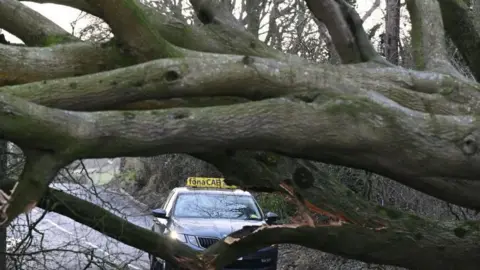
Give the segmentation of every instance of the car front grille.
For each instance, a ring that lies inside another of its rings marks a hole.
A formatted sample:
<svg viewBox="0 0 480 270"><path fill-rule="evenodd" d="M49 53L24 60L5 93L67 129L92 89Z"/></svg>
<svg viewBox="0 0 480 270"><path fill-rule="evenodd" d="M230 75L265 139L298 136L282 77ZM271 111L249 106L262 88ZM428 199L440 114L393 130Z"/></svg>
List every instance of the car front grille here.
<svg viewBox="0 0 480 270"><path fill-rule="evenodd" d="M210 247L212 245L218 241L220 239L214 238L212 238L198 237L198 241L201 247L206 248Z"/></svg>

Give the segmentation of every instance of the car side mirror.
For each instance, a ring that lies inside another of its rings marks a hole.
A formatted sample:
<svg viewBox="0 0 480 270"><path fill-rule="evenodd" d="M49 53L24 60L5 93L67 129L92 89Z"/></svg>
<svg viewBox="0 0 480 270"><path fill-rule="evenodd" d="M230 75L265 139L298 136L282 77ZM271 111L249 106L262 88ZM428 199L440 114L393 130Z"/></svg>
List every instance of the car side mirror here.
<svg viewBox="0 0 480 270"><path fill-rule="evenodd" d="M275 223L278 219L278 215L275 213L271 212L267 212L266 215L266 220L267 224L269 224L270 225Z"/></svg>
<svg viewBox="0 0 480 270"><path fill-rule="evenodd" d="M157 208L159 209L153 209L151 213L153 217L160 218L165 218L163 219L167 218L166 213L167 212L163 209Z"/></svg>

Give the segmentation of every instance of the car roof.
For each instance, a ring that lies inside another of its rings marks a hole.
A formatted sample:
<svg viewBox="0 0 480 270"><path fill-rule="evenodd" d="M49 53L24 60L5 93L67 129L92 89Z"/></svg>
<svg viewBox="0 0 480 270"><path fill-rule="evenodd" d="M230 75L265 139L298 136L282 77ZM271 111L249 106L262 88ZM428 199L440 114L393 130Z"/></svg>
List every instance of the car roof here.
<svg viewBox="0 0 480 270"><path fill-rule="evenodd" d="M226 189L206 188L186 187L177 187L172 190L172 192L175 192L180 194L185 193L204 193L216 194L231 195L248 196L252 196L250 192L239 189Z"/></svg>

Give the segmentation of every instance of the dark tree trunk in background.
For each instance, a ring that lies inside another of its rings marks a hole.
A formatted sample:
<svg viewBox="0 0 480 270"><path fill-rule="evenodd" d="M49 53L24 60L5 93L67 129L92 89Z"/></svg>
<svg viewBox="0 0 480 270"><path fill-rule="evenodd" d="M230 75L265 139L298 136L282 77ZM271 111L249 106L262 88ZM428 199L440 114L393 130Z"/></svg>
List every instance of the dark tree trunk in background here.
<svg viewBox="0 0 480 270"><path fill-rule="evenodd" d="M4 181L6 181L7 159L7 142L5 141L1 141L0 139L0 185L2 185ZM0 270L7 270L6 258L7 230L4 228L0 228Z"/></svg>
<svg viewBox="0 0 480 270"><path fill-rule="evenodd" d="M394 64L398 65L399 61L399 40L400 18L400 0L386 0L386 24L385 29L386 27L385 44L385 56L387 60Z"/></svg>
<svg viewBox="0 0 480 270"><path fill-rule="evenodd" d="M263 9L261 6L262 2L259 0L246 0L246 9L247 15L246 20L247 24L246 26L247 30L255 36L259 35L260 24L260 20L261 12Z"/></svg>
<svg viewBox="0 0 480 270"><path fill-rule="evenodd" d="M127 158L123 158L120 167L120 179L121 187L147 205L152 208L160 207L163 202L173 188L184 185L187 178L191 176L204 177L222 177L222 174L212 165L186 154L167 154L153 157Z"/></svg>

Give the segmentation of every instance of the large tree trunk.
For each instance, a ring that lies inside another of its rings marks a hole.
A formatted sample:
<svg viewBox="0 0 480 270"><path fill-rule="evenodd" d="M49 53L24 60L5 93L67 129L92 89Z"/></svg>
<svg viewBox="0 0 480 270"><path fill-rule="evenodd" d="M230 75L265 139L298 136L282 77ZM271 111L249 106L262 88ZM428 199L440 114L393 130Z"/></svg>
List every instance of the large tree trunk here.
<svg viewBox="0 0 480 270"><path fill-rule="evenodd" d="M206 162L185 154L168 154L154 157L140 158L124 158L124 164L121 169L120 175L117 176L117 180L123 188L149 206L153 208L160 207L168 194L173 188L184 185L187 177L193 176L222 177L221 173L213 166Z"/></svg>

